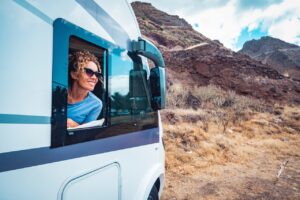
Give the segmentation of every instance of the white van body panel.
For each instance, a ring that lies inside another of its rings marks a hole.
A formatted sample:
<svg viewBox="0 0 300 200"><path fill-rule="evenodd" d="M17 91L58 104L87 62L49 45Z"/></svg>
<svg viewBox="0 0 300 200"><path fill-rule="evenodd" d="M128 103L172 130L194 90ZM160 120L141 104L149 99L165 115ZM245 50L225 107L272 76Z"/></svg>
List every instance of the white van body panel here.
<svg viewBox="0 0 300 200"><path fill-rule="evenodd" d="M51 1L25 0L1 0L0 5L0 22L1 26L0 37L1 51L0 56L1 60L0 87L1 94L0 105L0 115L8 115L13 118L15 122L0 121L0 158L7 156L14 153L50 148L51 138L51 123L52 74L53 56L53 23L55 19L62 18L110 42L127 50L131 48L129 42L141 36L133 11L126 0L92 0L88 1L78 0ZM42 164L0 172L0 199L6 200L25 199L35 200L72 199L94 199L98 198L107 199L139 200L146 199L156 180L160 179L160 189L163 185L164 167L164 151L160 135L160 141L156 143L96 154ZM105 26L88 12L87 8L93 9L92 4L96 4L104 10L110 17L112 27ZM19 117L24 115L42 118L43 122L35 124L23 122L18 124ZM118 38L118 34L113 35L112 30L120 29L125 34ZM160 125L158 134L162 134ZM19 160L21 164L27 160ZM102 191L110 191L104 195ZM0 159L0 164L5 165ZM7 159L15 159L13 156Z"/></svg>
<svg viewBox="0 0 300 200"><path fill-rule="evenodd" d="M60 199L62 193L61 188L64 188L66 184L69 180L79 176L81 174L91 173L98 169L108 165L108 161L112 161L109 163L118 163L120 166L121 176L120 185L122 185L121 199L128 200L140 200L142 196L148 195L151 189L148 185L154 184L155 180L150 180L154 182L149 182L149 175L164 175L164 169L163 165L156 167L155 166L156 172L144 166L153 166L153 162L157 164L158 160L163 161L163 157L159 158L158 153L163 151L163 147L157 144L153 145L149 145L101 154L85 157L58 162L15 170L0 173L0 195L1 199L9 200L20 199L40 199L47 200ZM116 176L116 172L115 175L109 179L104 178L106 185L115 186ZM98 185L99 181L95 179L93 180L89 180L91 185ZM86 194L84 195L88 195L86 199L93 198L93 193ZM107 171L106 175L103 172L102 176L110 175L112 171ZM132 162L128 162L128 160L133 160ZM140 158L137 160L133 159L135 158ZM97 192L94 196L98 196ZM77 191L83 193L82 191Z"/></svg>
<svg viewBox="0 0 300 200"><path fill-rule="evenodd" d="M8 114L33 115L44 116L51 116L51 95L52 73L52 57L53 35L53 27L20 6L13 1L9 1L5 0L0 2L0 13L1 35L0 39L1 47L1 67L6 69L1 71L0 78L0 90L4 95L1 96L0 112Z"/></svg>
<svg viewBox="0 0 300 200"><path fill-rule="evenodd" d="M49 147L50 145L51 131L51 126L49 123L48 125L42 124L1 124L0 122L0 139L1 137L0 144L0 153L10 152L43 147ZM11 143L13 140L13 144Z"/></svg>
<svg viewBox="0 0 300 200"><path fill-rule="evenodd" d="M58 199L68 200L79 199L84 199L95 200L104 199L117 200L121 198L121 187L120 183L121 183L120 177L121 173L120 167L118 163L111 162L111 164L106 165L92 171L90 171L77 175L74 177L69 178L63 186L60 192L59 191ZM87 198L86 194L90 194Z"/></svg>

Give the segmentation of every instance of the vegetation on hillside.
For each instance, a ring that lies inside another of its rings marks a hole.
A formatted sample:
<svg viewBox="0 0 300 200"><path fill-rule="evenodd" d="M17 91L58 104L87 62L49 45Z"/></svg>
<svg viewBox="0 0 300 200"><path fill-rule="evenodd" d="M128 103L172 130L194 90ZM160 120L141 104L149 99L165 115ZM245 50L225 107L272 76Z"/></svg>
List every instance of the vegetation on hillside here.
<svg viewBox="0 0 300 200"><path fill-rule="evenodd" d="M238 190L230 191L224 182L227 177L223 170L227 169L238 178L239 172L234 170L244 171L244 175L255 178L260 172L262 181L267 181L271 188L277 191L283 190L290 191L286 187L290 182L278 186L277 172L282 162L297 163L293 159L300 159L300 108L296 106L283 106L270 104L252 98L239 95L232 91L225 91L215 85L187 88L177 83L168 88L167 103L167 109L162 112L164 128L164 137L166 153L166 169L167 175L165 191L162 199L199 199L200 195L204 199L221 199L225 196L219 196L222 190L228 193L228 199L238 199L247 194L251 194L258 198L262 191L251 191L241 185L236 185ZM208 179L206 183L214 180L216 187L220 187L224 183L220 191L207 192L207 187L202 188L195 181L204 177ZM231 184L244 184L249 180L245 177L241 177ZM269 188L263 191L268 193L266 198L274 198L275 193ZM268 163L268 171L259 171L264 163ZM293 192L287 194L289 198L297 197L297 193ZM227 167L232 165L236 167Z"/></svg>

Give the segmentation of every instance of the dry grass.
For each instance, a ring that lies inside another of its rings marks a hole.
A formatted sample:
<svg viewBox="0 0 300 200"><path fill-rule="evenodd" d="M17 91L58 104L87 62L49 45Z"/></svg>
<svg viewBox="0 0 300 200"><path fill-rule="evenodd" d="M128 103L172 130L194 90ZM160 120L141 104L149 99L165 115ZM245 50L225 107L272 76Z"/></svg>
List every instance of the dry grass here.
<svg viewBox="0 0 300 200"><path fill-rule="evenodd" d="M292 115L288 110L295 112L295 108L285 107L280 117L267 113L256 113L248 116L248 119L236 125L232 120L227 123L226 130L220 123L221 117L215 113L223 111L211 112L206 112L202 110L197 111L192 109L188 110L181 109L175 110L167 110L163 112L163 116L165 137L167 156L170 156L174 159L167 160L167 169L176 168L182 162L177 162L176 157L181 161L185 159L197 169L197 164L193 164L193 161L197 162L201 160L205 161L207 168L212 164L223 164L229 161L247 161L247 151L252 153L257 151L256 147L264 147L265 149L274 153L279 152L290 151L290 146L286 141L295 139L293 134L299 133L300 123L294 121L294 116L298 116L300 113L299 107L297 114ZM242 144L252 144L247 148L255 148L246 150ZM201 167L205 167L202 162ZM245 151L246 155L242 155Z"/></svg>
<svg viewBox="0 0 300 200"><path fill-rule="evenodd" d="M169 87L167 98L167 107L170 109L166 112L177 114L173 111L179 109L182 111L182 109L187 109L188 115L186 115L186 118L197 118L198 115L202 122L205 117L205 121L212 121L216 123L223 128L223 133L231 122L235 124L247 119L248 116L255 112L273 112L273 108L268 105L264 102L259 100L244 96L238 95L233 91L225 91L218 87L213 85L209 85L204 87L200 87L186 88L179 84L175 84ZM199 114L190 114L191 109L198 111ZM193 117L189 116L192 115Z"/></svg>
<svg viewBox="0 0 300 200"><path fill-rule="evenodd" d="M166 166L167 172L165 192L161 199L199 199L199 191L202 191L201 195L207 195L204 199L222 199L212 193L206 194L205 191L210 191L210 187L205 186L203 190L199 188L198 178L210 180L218 180L226 185L224 170L232 171L232 176L240 177L249 176L260 176L268 180L273 180L276 176L277 165L284 159L300 158L300 107L284 106L275 105L269 106L254 99L238 95L231 91L224 91L217 87L213 86L194 88L191 89L187 88L183 89L180 85L170 87L168 103L169 109L162 111L162 116L164 125L166 157ZM229 199L241 198L238 194L239 190L247 192L247 188L242 188L243 178L240 180L235 180L235 183L241 182L241 186L237 185L237 189L233 192L223 188ZM268 168L260 168L265 164L268 163ZM191 102L196 104L190 106Z"/></svg>
<svg viewBox="0 0 300 200"><path fill-rule="evenodd" d="M167 107L171 109L180 108L190 108L195 109L212 108L230 108L236 111L243 110L260 111L264 111L268 109L267 105L262 101L252 98L238 95L233 91L223 91L220 87L212 85L205 86L201 87L197 87L189 88L180 84L174 84L169 87L167 95Z"/></svg>

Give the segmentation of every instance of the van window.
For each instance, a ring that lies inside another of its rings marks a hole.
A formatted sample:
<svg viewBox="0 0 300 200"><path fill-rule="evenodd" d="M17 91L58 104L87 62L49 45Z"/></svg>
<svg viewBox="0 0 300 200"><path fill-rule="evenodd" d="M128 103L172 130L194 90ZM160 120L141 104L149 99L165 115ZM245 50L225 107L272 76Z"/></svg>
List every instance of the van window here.
<svg viewBox="0 0 300 200"><path fill-rule="evenodd" d="M152 110L150 101L151 97L149 90L149 80L147 76L148 67L143 62L141 57L131 52L121 48L83 29L64 20L60 19L55 21L54 26L53 74L52 92L51 141L51 148L72 144L137 132L139 131L158 127L158 117L156 112ZM74 68L73 56L83 51L88 53L92 58L96 57L100 68L93 66L81 64L81 75L93 80L91 84L86 86L93 86L93 89L89 89L89 94L96 100L89 104L88 109L95 107L98 112L87 122L84 121L84 116L79 116L80 119L73 119L78 125L71 127L68 120L74 115L78 113L88 115L81 110L72 113L69 109L73 107L74 93L70 93L70 89L75 82L85 89L85 82L78 83L78 77L76 73L71 74L70 70ZM91 68L93 71L86 71L86 68ZM97 71L101 72L101 76Z"/></svg>
<svg viewBox="0 0 300 200"><path fill-rule="evenodd" d="M67 126L69 131L74 130L81 128L100 126L107 124L107 120L106 107L107 103L106 100L107 92L105 81L106 67L104 67L106 59L106 50L102 49L95 45L87 42L75 36L70 36L69 46L68 75L68 102L67 113L68 119L73 121L79 126L69 126L67 120ZM72 71L73 66L77 67L82 64L86 65L90 62L97 63L99 69L97 69L99 77L97 77L93 70L84 67L83 69L77 69L78 73L80 73L78 77L80 80L72 78L71 73L76 71ZM72 93L76 98L76 95L84 89L88 92L88 96L83 100L77 103L70 103L69 101L72 100ZM94 107L90 104L88 108L84 109L84 104L89 104L90 93L94 95L92 97L100 102L99 108ZM81 88L89 85L94 83L93 81L97 82L96 83L92 90L89 93L86 88ZM91 71L84 71L89 70Z"/></svg>
<svg viewBox="0 0 300 200"><path fill-rule="evenodd" d="M149 90L148 88L149 82L147 79L147 73L145 69L143 69L142 59L138 56L132 53L124 51L121 56L111 55L111 66L113 66L109 69L110 75L110 81L111 105L110 109L111 119L111 124L114 125L114 124L127 123L131 126L135 126L139 129L142 129L148 126L151 126L156 123L154 115L156 114L151 107Z"/></svg>

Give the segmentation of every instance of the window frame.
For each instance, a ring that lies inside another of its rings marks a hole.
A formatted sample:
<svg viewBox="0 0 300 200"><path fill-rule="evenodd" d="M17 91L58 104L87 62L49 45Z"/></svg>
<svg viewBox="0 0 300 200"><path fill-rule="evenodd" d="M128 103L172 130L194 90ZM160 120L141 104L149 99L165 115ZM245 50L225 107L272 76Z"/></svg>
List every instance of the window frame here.
<svg viewBox="0 0 300 200"><path fill-rule="evenodd" d="M111 118L110 111L111 109L110 96L111 98L109 81L110 77L109 70L111 66L110 59L111 54L119 55L125 50L92 33L65 20L60 17L53 22L53 60L52 83L52 97L51 120L51 148L60 147L67 145L73 144L104 138L130 133L151 128L158 128L158 116L154 116L155 123L153 125L142 128L138 127L135 123L111 125ZM67 129L67 101L68 79L68 58L70 43L70 38L73 36L94 45L105 51L104 55L105 59L103 61L104 75L103 80L106 87L106 106L106 112L103 114L107 120L105 126L97 127L92 127L69 131ZM153 114L159 115L154 110Z"/></svg>

